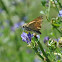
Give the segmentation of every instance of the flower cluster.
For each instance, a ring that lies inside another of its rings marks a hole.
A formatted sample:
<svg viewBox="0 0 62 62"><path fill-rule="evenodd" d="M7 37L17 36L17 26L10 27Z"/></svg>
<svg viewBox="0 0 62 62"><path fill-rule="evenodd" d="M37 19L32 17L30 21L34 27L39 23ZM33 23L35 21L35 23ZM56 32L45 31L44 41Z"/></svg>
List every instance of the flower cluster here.
<svg viewBox="0 0 62 62"><path fill-rule="evenodd" d="M45 43L49 46L58 46L62 47L62 37L61 37L57 39L52 39L47 36L46 36L43 41Z"/></svg>
<svg viewBox="0 0 62 62"><path fill-rule="evenodd" d="M49 38L50 37L46 36L43 41L44 41L45 44L49 39Z"/></svg>
<svg viewBox="0 0 62 62"><path fill-rule="evenodd" d="M28 44L31 43L31 40L32 38L34 36L29 33L28 34L24 32L21 34L21 36L22 40L28 43Z"/></svg>
<svg viewBox="0 0 62 62"><path fill-rule="evenodd" d="M15 23L14 26L11 27L11 30L14 31L25 23L24 21L20 21L22 22Z"/></svg>
<svg viewBox="0 0 62 62"><path fill-rule="evenodd" d="M39 41L40 36L38 35L34 36L36 35L30 33L30 31L28 34L24 32L21 34L21 36L22 40L26 42L28 45L29 43L30 45L32 38L36 37Z"/></svg>

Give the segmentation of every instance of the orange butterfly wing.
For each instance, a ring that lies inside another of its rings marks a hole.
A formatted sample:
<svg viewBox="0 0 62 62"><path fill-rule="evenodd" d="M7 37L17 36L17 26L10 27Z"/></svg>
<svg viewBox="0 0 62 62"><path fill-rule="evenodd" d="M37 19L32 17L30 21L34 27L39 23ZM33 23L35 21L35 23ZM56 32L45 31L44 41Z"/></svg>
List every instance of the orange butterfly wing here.
<svg viewBox="0 0 62 62"><path fill-rule="evenodd" d="M41 27L42 17L40 16L38 17L32 21L28 23L29 28L33 30L37 30L37 31L41 29Z"/></svg>

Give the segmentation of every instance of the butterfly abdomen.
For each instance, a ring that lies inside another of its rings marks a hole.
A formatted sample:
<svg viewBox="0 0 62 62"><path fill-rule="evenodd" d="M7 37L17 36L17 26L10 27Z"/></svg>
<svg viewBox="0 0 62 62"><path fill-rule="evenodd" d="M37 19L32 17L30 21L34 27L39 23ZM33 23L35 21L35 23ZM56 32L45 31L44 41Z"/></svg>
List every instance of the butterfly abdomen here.
<svg viewBox="0 0 62 62"><path fill-rule="evenodd" d="M25 27L25 30L29 31L33 31L39 34L40 34L42 33L38 30L39 31L29 28L30 27Z"/></svg>

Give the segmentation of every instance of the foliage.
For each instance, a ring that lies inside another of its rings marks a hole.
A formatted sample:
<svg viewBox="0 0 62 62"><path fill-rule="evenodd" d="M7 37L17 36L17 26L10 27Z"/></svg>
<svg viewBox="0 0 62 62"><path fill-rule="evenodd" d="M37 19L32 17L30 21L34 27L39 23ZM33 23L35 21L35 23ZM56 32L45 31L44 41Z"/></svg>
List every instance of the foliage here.
<svg viewBox="0 0 62 62"><path fill-rule="evenodd" d="M42 1L38 0L0 0L0 62L41 62L41 61L45 62L43 61L48 62L62 62L62 3L61 3L62 1L60 0L40 0ZM40 35L36 35L36 36L31 33L32 32L28 33L27 31L23 31L22 25L27 22L29 22L33 20L35 18L39 16L42 15L43 17L42 27L41 30L42 34ZM23 33L25 34L22 34ZM35 53L37 54L34 54Z"/></svg>

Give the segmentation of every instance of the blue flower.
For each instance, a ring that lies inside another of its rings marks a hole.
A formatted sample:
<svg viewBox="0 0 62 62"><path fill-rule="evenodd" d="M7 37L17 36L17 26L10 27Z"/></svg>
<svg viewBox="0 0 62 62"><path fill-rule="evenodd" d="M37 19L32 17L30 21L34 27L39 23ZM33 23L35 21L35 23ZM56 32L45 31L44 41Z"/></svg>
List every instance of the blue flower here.
<svg viewBox="0 0 62 62"><path fill-rule="evenodd" d="M62 8L59 12L58 17L62 17Z"/></svg>
<svg viewBox="0 0 62 62"><path fill-rule="evenodd" d="M41 60L36 57L34 60L34 62L41 62Z"/></svg>
<svg viewBox="0 0 62 62"><path fill-rule="evenodd" d="M2 13L3 9L1 7L0 9L0 13Z"/></svg>
<svg viewBox="0 0 62 62"><path fill-rule="evenodd" d="M47 37L44 38L44 43L46 43L49 39L48 35Z"/></svg>
<svg viewBox="0 0 62 62"><path fill-rule="evenodd" d="M15 23L14 26L11 27L11 30L14 31L25 23L24 21L20 21L22 22Z"/></svg>
<svg viewBox="0 0 62 62"><path fill-rule="evenodd" d="M58 38L59 39L54 39L54 41L59 42L60 39Z"/></svg>
<svg viewBox="0 0 62 62"><path fill-rule="evenodd" d="M37 35L37 38L40 39L40 37L41 36Z"/></svg>
<svg viewBox="0 0 62 62"><path fill-rule="evenodd" d="M32 36L29 32L28 34L24 32L21 34L21 36L22 40L29 44L30 43L31 43Z"/></svg>
<svg viewBox="0 0 62 62"><path fill-rule="evenodd" d="M31 33L27 34L29 40L31 41L31 34L29 34Z"/></svg>
<svg viewBox="0 0 62 62"><path fill-rule="evenodd" d="M0 38L3 34L4 33L0 33Z"/></svg>

